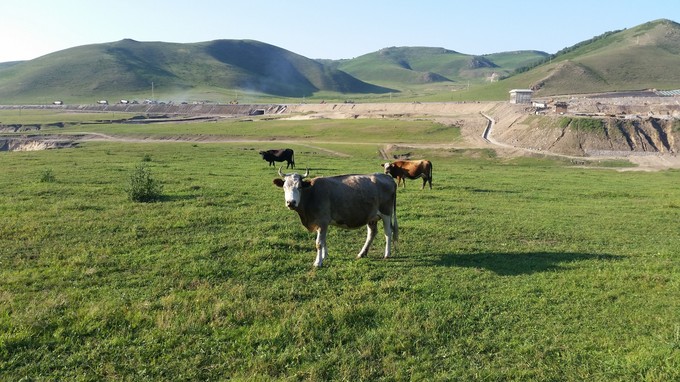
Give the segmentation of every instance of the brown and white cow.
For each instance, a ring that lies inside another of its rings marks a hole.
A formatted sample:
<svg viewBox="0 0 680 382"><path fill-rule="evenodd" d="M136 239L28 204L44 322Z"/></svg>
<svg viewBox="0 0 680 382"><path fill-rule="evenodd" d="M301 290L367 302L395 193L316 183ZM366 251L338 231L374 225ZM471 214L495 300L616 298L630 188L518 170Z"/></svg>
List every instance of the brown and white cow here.
<svg viewBox="0 0 680 382"><path fill-rule="evenodd" d="M388 162L381 165L384 169L384 173L388 174L397 179L397 187L401 181L405 189L405 178L412 179L423 178L423 183L421 189L424 189L427 182L432 190L432 163L428 160L409 161L405 160L398 160L393 162Z"/></svg>
<svg viewBox="0 0 680 382"><path fill-rule="evenodd" d="M388 258L391 254L392 241L398 241L398 226L396 214L396 184L388 175L378 173L365 175L343 175L328 177L317 177L310 180L304 180L309 174L309 169L302 175L297 173L283 174L280 167L278 173L281 178L274 178L273 183L284 190L284 198L286 206L298 214L303 225L311 232L317 231L316 245L317 253L314 265L319 268L328 254L326 242L328 225L349 229L354 229L367 226L367 240L356 258L361 258L366 255L372 242L376 235L378 221L382 220L386 242L384 258Z"/></svg>

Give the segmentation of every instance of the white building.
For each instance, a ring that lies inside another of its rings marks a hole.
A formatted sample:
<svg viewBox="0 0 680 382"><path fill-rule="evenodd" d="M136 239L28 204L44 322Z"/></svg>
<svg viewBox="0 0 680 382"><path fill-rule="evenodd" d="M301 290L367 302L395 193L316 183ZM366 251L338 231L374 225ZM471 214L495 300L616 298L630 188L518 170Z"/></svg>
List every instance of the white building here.
<svg viewBox="0 0 680 382"><path fill-rule="evenodd" d="M509 91L510 95L510 103L518 104L531 103L532 93L533 95L533 90L527 89L513 89Z"/></svg>

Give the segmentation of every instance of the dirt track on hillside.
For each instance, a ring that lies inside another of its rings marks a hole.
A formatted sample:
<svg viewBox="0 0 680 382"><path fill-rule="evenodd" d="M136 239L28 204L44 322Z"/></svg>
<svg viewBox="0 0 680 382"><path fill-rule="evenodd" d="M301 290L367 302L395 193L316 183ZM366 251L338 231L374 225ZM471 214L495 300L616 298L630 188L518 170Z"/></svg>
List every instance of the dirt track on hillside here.
<svg viewBox="0 0 680 382"><path fill-rule="evenodd" d="M399 148L439 148L443 149L460 148L490 148L495 150L499 157L536 156L550 156L568 159L576 163L597 162L611 160L627 160L638 166L621 168L620 171L654 171L672 168L680 168L680 158L673 152L598 151L596 155L574 155L512 144L515 138L527 134L526 127L516 128L519 123L533 113L534 109L526 105L518 105L505 102L467 102L463 103L398 103L376 104L306 104L289 106L287 112L292 119L321 119L326 118L339 119L375 118L408 119L430 119L445 124L455 124L461 127L462 140L452 143L421 145L399 144ZM656 101L648 98L642 100L631 98L611 99L617 110L623 109L634 110L638 113L660 113L666 115L675 114L677 102L673 99L663 98ZM601 100L579 99L571 103L582 113L591 112L595 113L608 110ZM493 128L489 137L483 137L492 122ZM389 152L389 143L385 143L386 151Z"/></svg>

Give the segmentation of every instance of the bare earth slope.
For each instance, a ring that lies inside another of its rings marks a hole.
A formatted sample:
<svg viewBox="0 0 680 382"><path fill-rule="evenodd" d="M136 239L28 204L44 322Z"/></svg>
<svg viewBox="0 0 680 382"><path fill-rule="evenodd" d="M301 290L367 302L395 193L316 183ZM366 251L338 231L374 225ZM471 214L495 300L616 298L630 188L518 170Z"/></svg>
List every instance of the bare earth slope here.
<svg viewBox="0 0 680 382"><path fill-rule="evenodd" d="M680 168L680 160L677 156L680 147L680 131L674 127L676 118L680 117L680 107L673 97L649 97L641 98L626 97L624 98L598 99L582 98L568 100L570 111L563 115L549 111L537 118L533 107L502 102L350 104L303 104L289 106L287 110L291 118L302 119L329 118L426 118L447 124L456 123L461 129L463 141L452 144L428 145L432 147L494 148L500 156L549 155L576 159L580 161L623 158L638 165L637 170L655 170L669 168ZM586 130L574 121L580 117L602 121L602 130ZM491 134L485 138L485 131L492 126ZM565 119L573 122L563 125Z"/></svg>

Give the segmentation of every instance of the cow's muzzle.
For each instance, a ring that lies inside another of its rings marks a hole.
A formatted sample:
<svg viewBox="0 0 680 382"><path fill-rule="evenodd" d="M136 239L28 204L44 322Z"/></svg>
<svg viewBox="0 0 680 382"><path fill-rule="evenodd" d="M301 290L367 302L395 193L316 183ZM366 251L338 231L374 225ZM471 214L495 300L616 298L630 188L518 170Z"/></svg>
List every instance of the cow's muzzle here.
<svg viewBox="0 0 680 382"><path fill-rule="evenodd" d="M295 209L297 205L296 201L294 200L287 200L286 202L286 206L290 209Z"/></svg>

